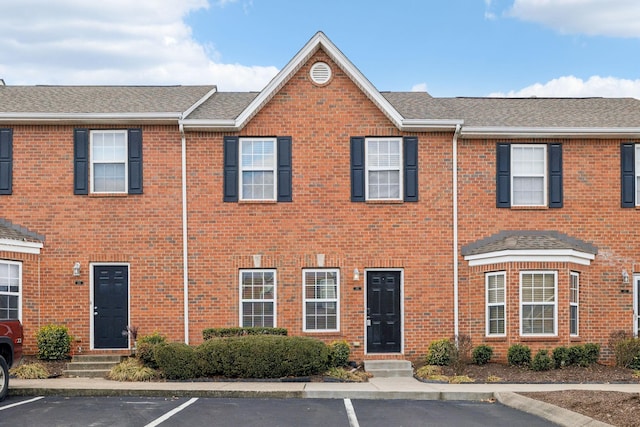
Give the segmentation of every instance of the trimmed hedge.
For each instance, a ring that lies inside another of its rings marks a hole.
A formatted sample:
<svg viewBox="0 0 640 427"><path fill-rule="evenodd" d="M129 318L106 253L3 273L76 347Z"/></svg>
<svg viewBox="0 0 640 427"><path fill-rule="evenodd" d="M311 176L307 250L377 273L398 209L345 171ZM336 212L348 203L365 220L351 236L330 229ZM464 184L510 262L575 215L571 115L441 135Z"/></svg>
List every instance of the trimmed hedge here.
<svg viewBox="0 0 640 427"><path fill-rule="evenodd" d="M258 335L278 335L285 336L289 334L286 328L251 327L231 327L227 328L210 328L202 330L204 341L214 338L233 337L237 336Z"/></svg>
<svg viewBox="0 0 640 427"><path fill-rule="evenodd" d="M200 372L207 376L223 376L231 378L280 378L290 376L303 376L319 374L327 370L329 359L329 347L317 339L306 337L293 337L277 335L248 335L246 336L221 338L206 341L195 350L196 359L198 360Z"/></svg>
<svg viewBox="0 0 640 427"><path fill-rule="evenodd" d="M155 348L155 359L159 368L167 379L173 379L180 380L196 378L200 376L201 372L200 366L196 359L196 354L194 349L186 344L182 343L170 343L168 344L158 344Z"/></svg>

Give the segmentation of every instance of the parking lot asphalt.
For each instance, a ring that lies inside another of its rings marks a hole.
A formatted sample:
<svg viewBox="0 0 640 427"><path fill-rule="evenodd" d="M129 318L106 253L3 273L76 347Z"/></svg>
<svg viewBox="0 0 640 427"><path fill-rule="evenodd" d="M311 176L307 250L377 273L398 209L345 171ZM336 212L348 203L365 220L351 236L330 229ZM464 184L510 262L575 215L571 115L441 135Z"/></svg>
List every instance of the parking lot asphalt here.
<svg viewBox="0 0 640 427"><path fill-rule="evenodd" d="M57 378L41 380L29 380L11 379L9 396L140 396L174 398L268 398L277 399L292 398L372 400L433 400L456 401L497 401L505 405L541 417L562 426L589 426L606 425L579 414L519 395L517 392L537 392L580 389L637 393L637 384L459 384L427 383L411 378L374 378L365 383L311 382L202 381L192 382L121 382L91 378Z"/></svg>

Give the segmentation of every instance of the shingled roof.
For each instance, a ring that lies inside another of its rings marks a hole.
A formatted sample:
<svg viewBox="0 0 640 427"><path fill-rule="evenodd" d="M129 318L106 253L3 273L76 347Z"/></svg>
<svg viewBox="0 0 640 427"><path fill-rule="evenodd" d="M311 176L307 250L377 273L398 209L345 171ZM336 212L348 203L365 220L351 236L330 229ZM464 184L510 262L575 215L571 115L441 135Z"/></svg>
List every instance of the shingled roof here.
<svg viewBox="0 0 640 427"><path fill-rule="evenodd" d="M509 251L554 250L574 250L594 255L596 255L598 251L596 247L586 242L555 231L512 230L514 231L502 231L489 237L485 238L462 247L461 252L462 256L478 255L492 252Z"/></svg>
<svg viewBox="0 0 640 427"><path fill-rule="evenodd" d="M44 242L45 238L44 236L37 233L31 231L23 227L14 224L6 219L0 218L0 240L4 239L25 242L40 243Z"/></svg>

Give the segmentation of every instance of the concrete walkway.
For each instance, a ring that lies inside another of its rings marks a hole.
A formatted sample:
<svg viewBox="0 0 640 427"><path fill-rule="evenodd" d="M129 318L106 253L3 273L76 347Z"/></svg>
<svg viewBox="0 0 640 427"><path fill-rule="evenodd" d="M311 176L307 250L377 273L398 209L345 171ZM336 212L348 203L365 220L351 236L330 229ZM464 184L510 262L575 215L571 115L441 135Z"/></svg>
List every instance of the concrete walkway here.
<svg viewBox="0 0 640 427"><path fill-rule="evenodd" d="M518 392L538 392L581 389L585 390L639 393L639 384L459 384L425 383L412 378L372 378L366 383L316 382L250 382L240 381L218 382L199 381L193 382L120 382L91 378L55 378L42 380L31 380L11 379L9 394L13 396L59 395L68 396L141 396L255 398L383 399L433 400L453 400L498 401L506 405L541 417L563 426L602 426L607 425L582 415L516 394Z"/></svg>

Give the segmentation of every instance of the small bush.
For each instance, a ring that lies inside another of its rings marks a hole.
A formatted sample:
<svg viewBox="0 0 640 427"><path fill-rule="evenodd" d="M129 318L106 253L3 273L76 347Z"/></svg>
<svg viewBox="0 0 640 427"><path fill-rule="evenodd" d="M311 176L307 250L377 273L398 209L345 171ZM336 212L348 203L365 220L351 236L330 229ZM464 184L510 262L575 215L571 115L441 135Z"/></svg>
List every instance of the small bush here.
<svg viewBox="0 0 640 427"><path fill-rule="evenodd" d="M541 349L535 355L531 364L531 369L535 371L546 371L551 369L555 367L555 362L545 349Z"/></svg>
<svg viewBox="0 0 640 427"><path fill-rule="evenodd" d="M471 361L471 351L472 347L471 336L464 334L460 334L456 337L455 335L451 340L452 344L452 349L449 364L457 375L461 375L465 371L466 367Z"/></svg>
<svg viewBox="0 0 640 427"><path fill-rule="evenodd" d="M454 344L450 340L445 338L431 342L429 346L428 351L426 358L426 365L448 366L451 362L452 354L454 350Z"/></svg>
<svg viewBox="0 0 640 427"><path fill-rule="evenodd" d="M560 346L553 349L552 353L552 357L554 361L555 368L560 369L569 366L571 361L570 359L569 348L564 346Z"/></svg>
<svg viewBox="0 0 640 427"><path fill-rule="evenodd" d="M445 382L449 382L449 378L443 374L441 366L430 365L426 365L421 367L417 370L415 375L419 378L425 380Z"/></svg>
<svg viewBox="0 0 640 427"><path fill-rule="evenodd" d="M146 366L138 359L134 358L127 358L111 369L107 376L108 379L119 381L150 381L158 377L157 371Z"/></svg>
<svg viewBox="0 0 640 427"><path fill-rule="evenodd" d="M529 367L531 363L531 350L528 346L519 344L515 344L508 348L507 356L508 364L512 366L525 367Z"/></svg>
<svg viewBox="0 0 640 427"><path fill-rule="evenodd" d="M569 348L569 354L570 364L579 365L577 366L586 367L596 362L599 356L600 348L598 344L587 344L583 345L574 345Z"/></svg>
<svg viewBox="0 0 640 427"><path fill-rule="evenodd" d="M352 370L346 369L339 367L330 367L329 370L324 373L325 376L337 379L341 381L348 382L366 382L371 375L361 370Z"/></svg>
<svg viewBox="0 0 640 427"><path fill-rule="evenodd" d="M349 360L350 352L350 345L344 340L339 341L334 341L329 344L329 366L339 368L347 365Z"/></svg>
<svg viewBox="0 0 640 427"><path fill-rule="evenodd" d="M223 339L210 339L205 341L195 349L196 357L202 375L209 377L218 376L222 375L224 371L223 358L223 354L227 352L228 342ZM228 355L227 359L231 359Z"/></svg>
<svg viewBox="0 0 640 427"><path fill-rule="evenodd" d="M614 351L616 360L616 365L622 367L633 369L640 369L640 338L632 338L634 337L620 340L616 343Z"/></svg>
<svg viewBox="0 0 640 427"><path fill-rule="evenodd" d="M203 330L203 337L204 341L214 338L233 337L237 336L256 335L279 335L286 336L288 333L287 329L283 328L253 327L230 327L228 328L209 328Z"/></svg>
<svg viewBox="0 0 640 427"><path fill-rule="evenodd" d="M39 329L36 336L38 351L37 355L40 360L60 360L68 358L71 350L71 346L72 338L66 326L49 324Z"/></svg>
<svg viewBox="0 0 640 427"><path fill-rule="evenodd" d="M584 359L588 366L597 362L599 358L600 354L600 345L595 343L585 343L584 346Z"/></svg>
<svg viewBox="0 0 640 427"><path fill-rule="evenodd" d="M482 344L474 348L472 355L473 361L476 365L482 365L487 364L490 360L493 354L493 349L489 345Z"/></svg>
<svg viewBox="0 0 640 427"><path fill-rule="evenodd" d="M183 343L170 343L166 344L158 344L155 349L155 359L159 368L167 379L183 380L196 378L200 376L200 369L195 357L195 352L193 348Z"/></svg>
<svg viewBox="0 0 640 427"><path fill-rule="evenodd" d="M136 356L145 366L154 369L158 369L158 365L155 356L155 348L159 345L166 343L166 338L157 332L152 333L154 334L144 336L139 339L137 343Z"/></svg>
<svg viewBox="0 0 640 427"><path fill-rule="evenodd" d="M25 364L22 364L18 366L11 369L10 374L18 378L23 379L45 379L49 377L49 373L46 367L40 363L29 363Z"/></svg>

